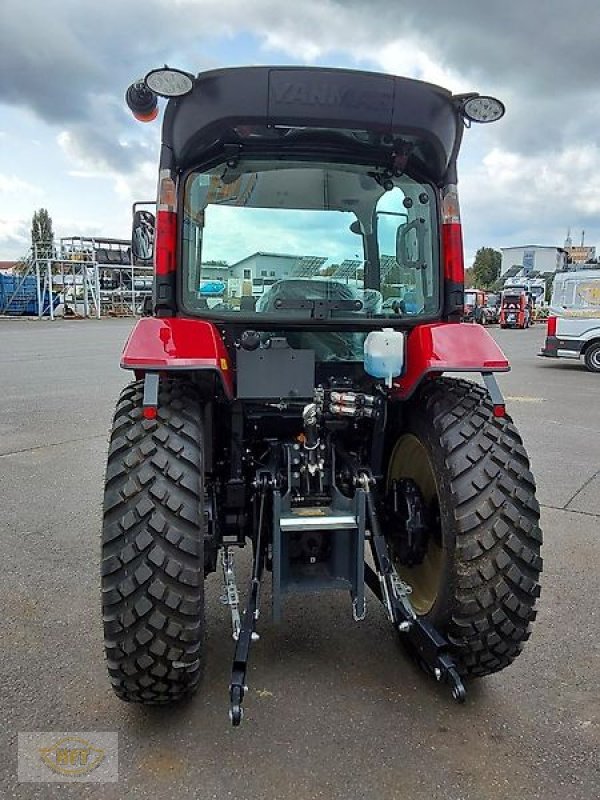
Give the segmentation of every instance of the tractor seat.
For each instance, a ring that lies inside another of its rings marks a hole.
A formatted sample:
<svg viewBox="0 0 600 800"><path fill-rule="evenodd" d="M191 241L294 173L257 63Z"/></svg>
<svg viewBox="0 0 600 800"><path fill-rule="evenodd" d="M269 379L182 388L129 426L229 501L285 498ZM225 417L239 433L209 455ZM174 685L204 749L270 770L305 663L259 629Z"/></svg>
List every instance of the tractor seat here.
<svg viewBox="0 0 600 800"><path fill-rule="evenodd" d="M277 311L276 300L305 300L360 301L362 307L355 311L345 310L332 312L332 317L351 314L356 314L370 316L381 313L383 301L380 291L373 289L361 289L333 280L293 278L277 281L259 298L256 309L258 312L267 313Z"/></svg>
<svg viewBox="0 0 600 800"><path fill-rule="evenodd" d="M362 291L337 281L313 279L290 279L276 282L257 302L257 311L264 313L277 312L275 302L280 299L293 300L360 300L363 308L358 311L332 311L332 317L374 314L380 310L382 303L381 293L375 290ZM291 331L286 334L289 345L296 349L309 349L315 351L316 362L339 361L361 362L364 358L363 349L365 334L350 332L318 331L307 330L301 332Z"/></svg>

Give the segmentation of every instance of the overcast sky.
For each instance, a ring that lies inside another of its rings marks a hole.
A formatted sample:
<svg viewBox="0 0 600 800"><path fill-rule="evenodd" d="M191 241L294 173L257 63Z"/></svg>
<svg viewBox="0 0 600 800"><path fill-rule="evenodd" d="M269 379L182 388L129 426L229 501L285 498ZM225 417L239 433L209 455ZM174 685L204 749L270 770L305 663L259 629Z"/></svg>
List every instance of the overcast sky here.
<svg viewBox="0 0 600 800"><path fill-rule="evenodd" d="M129 236L132 201L154 197L160 124L137 124L125 107L123 96L128 83L165 62L193 72L218 66L250 64L315 64L377 70L432 81L457 92L472 90L501 97L508 109L505 118L492 126L473 126L465 135L460 164L460 187L467 265L479 246L499 247L525 244L562 245L569 226L576 244L585 230L585 244L600 245L600 1L594 0L506 0L496 3L468 0L410 2L395 0L241 0L0 0L0 261L23 255L29 244L31 215L41 205L50 211L57 236L84 235Z"/></svg>

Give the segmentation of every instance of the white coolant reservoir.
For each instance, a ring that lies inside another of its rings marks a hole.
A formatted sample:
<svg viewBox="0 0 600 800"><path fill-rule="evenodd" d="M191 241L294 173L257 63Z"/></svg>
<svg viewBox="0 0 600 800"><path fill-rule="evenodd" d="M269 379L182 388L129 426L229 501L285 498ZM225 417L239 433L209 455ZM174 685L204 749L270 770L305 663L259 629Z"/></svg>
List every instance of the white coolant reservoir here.
<svg viewBox="0 0 600 800"><path fill-rule="evenodd" d="M373 331L368 334L364 343L364 369L370 375L376 378L385 379L386 385L391 388L393 378L402 375L404 363L404 334L391 328L385 328L380 331Z"/></svg>

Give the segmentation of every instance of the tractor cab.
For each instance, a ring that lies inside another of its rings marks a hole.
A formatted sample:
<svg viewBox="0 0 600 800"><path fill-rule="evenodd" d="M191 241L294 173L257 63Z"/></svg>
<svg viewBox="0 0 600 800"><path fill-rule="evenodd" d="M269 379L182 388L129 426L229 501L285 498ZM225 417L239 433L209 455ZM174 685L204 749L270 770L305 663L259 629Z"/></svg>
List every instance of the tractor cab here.
<svg viewBox="0 0 600 800"><path fill-rule="evenodd" d="M494 375L510 366L486 330L462 323L464 268L457 186L457 158L465 124L498 120L504 109L499 100L474 94L454 95L441 87L397 76L320 68L255 67L217 70L195 76L167 68L154 70L127 91L127 102L138 119L154 120L159 96L166 98L155 218L146 211L135 213L133 247L145 259L153 249L155 277L151 315L138 321L125 347L121 364L137 376L118 404L107 472L105 511L105 628L110 675L119 697L140 702L166 702L196 690L204 657L203 584L213 572L221 572L235 643L230 691L230 715L235 726L241 721L248 657L257 632L261 583L270 572L272 619L278 623L295 596L331 590L347 593L355 621L366 619L368 589L425 669L450 687L456 700L465 699L464 677L499 670L518 654L531 614L528 600L516 616L506 581L513 578L520 604L529 586L535 592L535 556L526 577L499 557L481 570L472 560L482 542L521 541L537 548L537 522L529 471L500 475L496 464L510 463L518 439ZM251 543L251 579L242 614L233 553ZM445 372L481 373L484 386L442 377ZM482 574L481 592L495 600L486 612L475 600Z"/></svg>
<svg viewBox="0 0 600 800"><path fill-rule="evenodd" d="M196 77L187 94L171 99L165 113L158 199L155 312L159 317L185 313L233 326L252 325L266 331L286 325L323 330L333 327L367 332L385 325L402 328L421 321L458 317L461 311L462 249L456 182L456 158L464 126L464 106L476 96L454 96L439 87L401 78L336 70L301 68L251 68L214 71ZM212 281L216 265L228 265L223 292L217 303L206 297L205 286ZM139 229L147 226L147 211L135 219L133 242L144 241ZM394 307L384 301L397 297Z"/></svg>

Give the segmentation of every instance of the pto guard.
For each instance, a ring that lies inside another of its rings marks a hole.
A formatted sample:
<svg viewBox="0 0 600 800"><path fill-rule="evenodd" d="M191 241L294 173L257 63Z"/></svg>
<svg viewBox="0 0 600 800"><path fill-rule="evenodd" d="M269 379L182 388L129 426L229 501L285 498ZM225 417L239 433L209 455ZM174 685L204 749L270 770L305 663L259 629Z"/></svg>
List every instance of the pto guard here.
<svg viewBox="0 0 600 800"><path fill-rule="evenodd" d="M481 373L506 372L510 370L509 363L499 346L485 329L478 325L459 323L435 323L416 326L408 335L406 347L406 367L404 375L393 382L393 391L402 399L409 398L426 375L448 372L474 372Z"/></svg>
<svg viewBox="0 0 600 800"><path fill-rule="evenodd" d="M133 329L125 345L121 359L121 367L143 374L149 372L190 371L206 370L215 372L219 376L225 396L230 400L233 396L233 375L230 360L221 336L216 327L208 321L174 317L170 318L147 317L139 320Z"/></svg>

